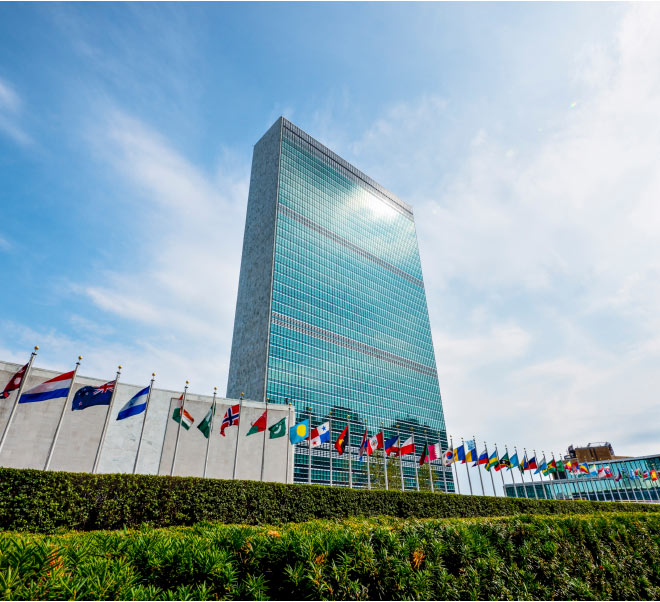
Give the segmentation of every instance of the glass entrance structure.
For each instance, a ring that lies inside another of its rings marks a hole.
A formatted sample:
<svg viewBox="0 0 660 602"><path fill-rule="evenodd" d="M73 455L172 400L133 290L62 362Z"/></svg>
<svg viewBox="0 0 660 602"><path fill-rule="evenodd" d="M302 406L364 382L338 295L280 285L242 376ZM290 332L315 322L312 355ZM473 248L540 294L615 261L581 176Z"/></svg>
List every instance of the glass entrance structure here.
<svg viewBox="0 0 660 602"><path fill-rule="evenodd" d="M364 433L383 430L386 438L399 433L401 442L413 435L419 454L426 440L448 446L413 213L411 207L287 120L280 117L255 146L252 167L227 394L232 399L243 393L247 399L294 404L299 418L310 417L313 426L332 420L332 442L350 421L352 452L357 452ZM295 456L295 481L330 484L330 445L312 449L311 468L305 444L299 444ZM347 485L349 481L347 457L333 453L332 484ZM353 486L367 486L366 463L352 462ZM451 472L442 473L439 465L434 477L436 487L453 491ZM412 461L404 464L405 488L415 487L415 470Z"/></svg>

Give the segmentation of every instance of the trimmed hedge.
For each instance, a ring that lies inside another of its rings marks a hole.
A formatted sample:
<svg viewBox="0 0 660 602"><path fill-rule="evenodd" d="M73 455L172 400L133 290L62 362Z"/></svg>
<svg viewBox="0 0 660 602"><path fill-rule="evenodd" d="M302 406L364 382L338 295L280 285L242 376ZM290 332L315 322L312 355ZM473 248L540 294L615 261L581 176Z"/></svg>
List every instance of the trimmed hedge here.
<svg viewBox="0 0 660 602"><path fill-rule="evenodd" d="M45 535L0 533L0 599L181 600L235 599L282 600L367 599L371 600L558 599L660 599L660 514L623 513L564 517L523 516L494 519L358 520L318 521L275 528L201 524L191 528Z"/></svg>
<svg viewBox="0 0 660 602"><path fill-rule="evenodd" d="M232 481L183 477L112 474L99 475L0 468L0 529L51 532L58 528L82 530L112 529L147 524L156 527L194 524L204 520L233 524L278 524L307 521L317 518L332 518L380 516L427 518L497 516L524 514L556 514L635 511L660 512L660 505L602 502L535 500L376 490L360 490L321 486L289 485L249 481Z"/></svg>

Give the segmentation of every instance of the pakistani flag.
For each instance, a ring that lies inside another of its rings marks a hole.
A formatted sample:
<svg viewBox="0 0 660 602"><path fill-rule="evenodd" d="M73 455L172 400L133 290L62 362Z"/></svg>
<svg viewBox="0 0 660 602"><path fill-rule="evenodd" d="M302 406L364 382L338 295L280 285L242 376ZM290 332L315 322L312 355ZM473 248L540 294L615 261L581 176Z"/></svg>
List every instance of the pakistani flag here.
<svg viewBox="0 0 660 602"><path fill-rule="evenodd" d="M172 418L175 422L179 423L187 430L191 427L194 422L194 418L190 414L185 408L182 408L183 404L183 394L179 399L179 405L175 409L173 413Z"/></svg>
<svg viewBox="0 0 660 602"><path fill-rule="evenodd" d="M282 437L286 435L286 416L279 421L270 427L269 426L270 437L268 438L272 439Z"/></svg>
<svg viewBox="0 0 660 602"><path fill-rule="evenodd" d="M214 412L214 406L211 406L204 418L200 423L197 428L202 432L207 439L209 438L211 430L211 424Z"/></svg>

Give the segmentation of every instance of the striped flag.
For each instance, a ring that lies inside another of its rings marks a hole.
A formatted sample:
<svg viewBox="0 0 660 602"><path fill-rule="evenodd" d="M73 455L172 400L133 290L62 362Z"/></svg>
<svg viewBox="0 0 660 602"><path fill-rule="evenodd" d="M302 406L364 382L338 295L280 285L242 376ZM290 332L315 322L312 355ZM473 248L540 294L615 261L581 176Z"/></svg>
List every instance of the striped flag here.
<svg viewBox="0 0 660 602"><path fill-rule="evenodd" d="M44 382L22 394L18 403L26 403L43 401L67 396L73 380L74 370L60 375Z"/></svg>
<svg viewBox="0 0 660 602"><path fill-rule="evenodd" d="M180 423L187 431L191 427L194 422L194 418L190 414L183 406L183 393L178 401L179 403L175 409L173 413L172 418L175 422Z"/></svg>

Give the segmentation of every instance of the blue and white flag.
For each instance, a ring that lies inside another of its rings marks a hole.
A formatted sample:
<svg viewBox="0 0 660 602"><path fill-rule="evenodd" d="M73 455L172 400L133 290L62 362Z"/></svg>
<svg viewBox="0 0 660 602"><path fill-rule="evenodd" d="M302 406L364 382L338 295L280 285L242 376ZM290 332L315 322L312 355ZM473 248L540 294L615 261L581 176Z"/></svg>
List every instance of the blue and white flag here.
<svg viewBox="0 0 660 602"><path fill-rule="evenodd" d="M147 397L151 386L147 386L130 399L118 413L117 420L121 420L138 414L145 410L147 402Z"/></svg>

